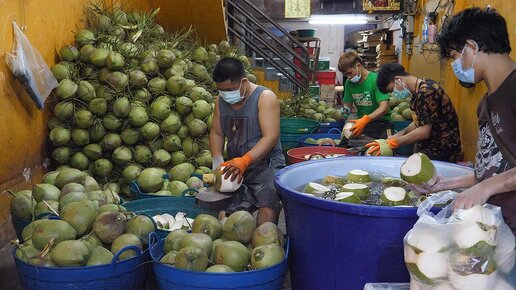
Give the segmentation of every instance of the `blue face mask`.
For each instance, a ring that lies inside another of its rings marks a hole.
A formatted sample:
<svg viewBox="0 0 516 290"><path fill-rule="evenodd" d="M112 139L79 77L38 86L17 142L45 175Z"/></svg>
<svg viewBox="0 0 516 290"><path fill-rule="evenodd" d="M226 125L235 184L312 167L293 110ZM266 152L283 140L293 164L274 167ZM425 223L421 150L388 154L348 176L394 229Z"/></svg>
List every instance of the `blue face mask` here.
<svg viewBox="0 0 516 290"><path fill-rule="evenodd" d="M451 65L453 71L457 78L461 81L467 83L475 83L475 73L474 66L476 59L476 58L478 51L478 46L477 46L474 58L472 64L470 68L465 70L464 69L462 65L462 60L465 48L466 48L467 44L466 44L463 49L461 53L461 57L460 57L452 62Z"/></svg>
<svg viewBox="0 0 516 290"><path fill-rule="evenodd" d="M358 63L356 67L357 72L357 76L356 74L353 78L349 79L352 83L358 83L361 79L361 74L359 70L358 69Z"/></svg>
<svg viewBox="0 0 516 290"><path fill-rule="evenodd" d="M411 96L412 95L410 91L400 79L396 79L395 82L394 87L392 93L392 95L396 98L400 99L404 99ZM397 89L397 84L396 82L398 82L402 85L403 89L401 91Z"/></svg>
<svg viewBox="0 0 516 290"><path fill-rule="evenodd" d="M242 83L240 83L240 85L238 89L233 91L220 91L219 89L219 94L225 102L229 103L230 104L235 104L241 101L243 98L240 94L240 88Z"/></svg>

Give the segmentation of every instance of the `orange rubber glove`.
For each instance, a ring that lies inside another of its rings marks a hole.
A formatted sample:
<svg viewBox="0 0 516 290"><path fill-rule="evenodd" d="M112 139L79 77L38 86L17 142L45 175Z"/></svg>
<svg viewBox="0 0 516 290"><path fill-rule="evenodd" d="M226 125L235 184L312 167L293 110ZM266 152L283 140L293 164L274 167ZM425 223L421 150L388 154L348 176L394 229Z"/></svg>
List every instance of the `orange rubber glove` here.
<svg viewBox="0 0 516 290"><path fill-rule="evenodd" d="M222 173L225 174L225 179L229 178L232 175L231 181L234 181L236 177L240 175L239 181L241 180L245 172L253 160L252 156L248 153L247 153L241 157L237 157L225 162L221 163L221 166L225 166L225 167ZM239 171L240 172L235 172L234 168L238 169Z"/></svg>
<svg viewBox="0 0 516 290"><path fill-rule="evenodd" d="M362 118L355 120L351 120L349 121L355 124L350 130L353 132L353 136L356 137L357 137L363 134L362 133L366 125L371 122L371 121L370 117L366 114L364 114Z"/></svg>
<svg viewBox="0 0 516 290"><path fill-rule="evenodd" d="M370 149L366 151L371 155L376 156L380 156L381 154L380 146L378 142L376 140L365 145L365 147L370 148ZM387 139L386 142L389 146L391 149L395 149L399 147L399 145L397 139L398 138L390 138L392 139Z"/></svg>

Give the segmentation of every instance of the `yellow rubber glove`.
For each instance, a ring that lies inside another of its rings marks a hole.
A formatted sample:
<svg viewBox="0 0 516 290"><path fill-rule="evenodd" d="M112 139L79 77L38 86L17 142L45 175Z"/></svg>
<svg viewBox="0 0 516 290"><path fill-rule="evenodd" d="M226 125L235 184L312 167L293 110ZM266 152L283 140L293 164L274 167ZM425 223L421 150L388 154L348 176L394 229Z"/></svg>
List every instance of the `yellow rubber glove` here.
<svg viewBox="0 0 516 290"><path fill-rule="evenodd" d="M370 148L366 151L371 155L375 156L379 156L381 155L381 151L380 147L379 140L377 140L364 145L368 148ZM398 148L399 146L397 139L397 138L386 139L386 144L392 149L390 150Z"/></svg>
<svg viewBox="0 0 516 290"><path fill-rule="evenodd" d="M224 174L225 179L227 179L231 176L231 181L234 181L238 176L239 178L239 183L241 180L245 172L253 160L251 154L247 153L241 157L237 157L225 162L221 163L222 164L220 165L225 167L222 173L223 174Z"/></svg>
<svg viewBox="0 0 516 290"><path fill-rule="evenodd" d="M364 129L367 124L371 122L371 121L370 117L366 114L364 114L362 118L355 120L351 120L349 121L355 124L350 130L353 132L353 136L356 137L362 135Z"/></svg>

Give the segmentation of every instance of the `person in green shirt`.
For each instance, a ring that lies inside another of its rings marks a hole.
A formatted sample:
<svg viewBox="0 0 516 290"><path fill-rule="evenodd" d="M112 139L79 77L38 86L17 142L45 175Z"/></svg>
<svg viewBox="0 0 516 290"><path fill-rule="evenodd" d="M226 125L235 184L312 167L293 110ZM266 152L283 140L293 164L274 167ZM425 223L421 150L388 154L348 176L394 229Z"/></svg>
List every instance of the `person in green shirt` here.
<svg viewBox="0 0 516 290"><path fill-rule="evenodd" d="M377 73L369 71L364 68L362 59L354 50L349 50L340 57L338 64L338 68L346 78L344 89L343 103L345 111L351 111L353 103L357 109L357 115L359 119L349 121L355 124L351 129L354 137L358 137L363 134L376 139L387 138L387 129L393 128L390 122L390 109L388 101L390 97L388 94L381 93L376 84Z"/></svg>

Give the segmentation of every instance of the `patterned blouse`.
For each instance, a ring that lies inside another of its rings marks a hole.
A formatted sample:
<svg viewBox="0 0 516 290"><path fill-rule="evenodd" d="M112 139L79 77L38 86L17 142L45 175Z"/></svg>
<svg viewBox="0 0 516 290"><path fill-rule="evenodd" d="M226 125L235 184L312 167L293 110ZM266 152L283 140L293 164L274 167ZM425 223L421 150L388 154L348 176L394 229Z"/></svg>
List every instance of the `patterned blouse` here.
<svg viewBox="0 0 516 290"><path fill-rule="evenodd" d="M462 150L457 114L449 97L441 87L435 81L428 79L423 79L420 83L417 91L410 103L410 108L412 111L412 117L416 127L428 124L432 125L431 135L429 139L422 141L417 144L416 152L421 152L426 154L433 160L438 160L452 162L456 162L460 155Z"/></svg>

